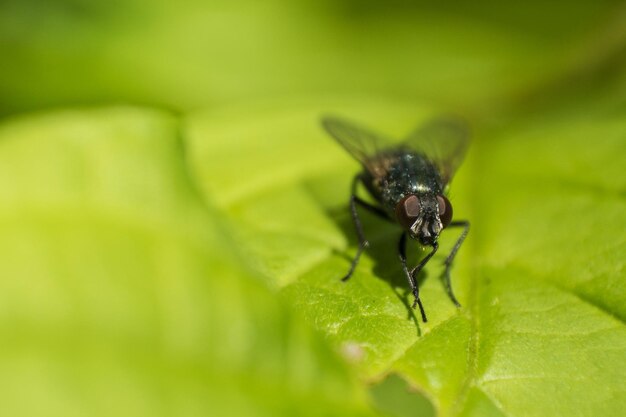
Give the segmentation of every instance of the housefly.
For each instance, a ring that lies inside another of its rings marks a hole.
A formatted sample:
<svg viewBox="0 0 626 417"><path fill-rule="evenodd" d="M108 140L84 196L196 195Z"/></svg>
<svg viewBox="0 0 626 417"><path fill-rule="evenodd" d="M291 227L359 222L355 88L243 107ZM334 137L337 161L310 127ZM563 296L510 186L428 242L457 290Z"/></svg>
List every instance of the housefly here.
<svg viewBox="0 0 626 417"><path fill-rule="evenodd" d="M450 279L450 267L469 230L469 220L452 220L453 210L450 202L446 196L452 177L462 161L469 143L469 135L465 124L454 118L437 118L417 129L402 141L394 141L359 125L334 117L323 117L322 122L323 128L362 165L362 171L354 177L349 204L352 218L359 241L359 246L349 270L342 280L346 281L352 276L362 253L369 245L364 233L357 209L359 207L387 220L400 225L403 230L398 243L398 252L401 263L414 297L413 308L419 307L423 322L427 319L420 297L416 277L439 248L438 239L441 231L447 228L460 227L462 231L453 248L446 258L444 264L443 280L448 296L456 306L460 307L452 289ZM430 248L430 252L412 269L407 268L406 251L407 236ZM371 204L357 196L357 187L361 182L376 203Z"/></svg>

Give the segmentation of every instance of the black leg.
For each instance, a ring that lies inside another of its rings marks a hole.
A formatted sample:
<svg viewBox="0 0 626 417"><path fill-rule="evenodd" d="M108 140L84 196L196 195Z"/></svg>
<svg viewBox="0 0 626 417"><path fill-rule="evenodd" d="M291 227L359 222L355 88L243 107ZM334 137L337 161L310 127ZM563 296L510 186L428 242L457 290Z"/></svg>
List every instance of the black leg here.
<svg viewBox="0 0 626 417"><path fill-rule="evenodd" d="M415 309L416 305L419 307L423 322L427 322L427 318L419 295L419 288L417 284L415 279L409 271L407 267L406 252L406 233L402 233L398 245L398 251L400 260L404 271L412 291L414 298L414 302L412 307Z"/></svg>
<svg viewBox="0 0 626 417"><path fill-rule="evenodd" d="M416 278L426 264L438 250L439 246L437 242L434 242L432 246L432 250L425 258L421 260L419 264L410 271L411 275L416 282L418 282Z"/></svg>
<svg viewBox="0 0 626 417"><path fill-rule="evenodd" d="M453 292L450 279L450 269L452 265L454 259L460 247L464 241L469 231L470 224L469 221L464 220L460 221L455 221L450 223L449 227L463 227L464 229L461 234L450 253L444 262L445 268L443 277L447 293L449 297L452 301L457 307L461 307Z"/></svg>
<svg viewBox="0 0 626 417"><path fill-rule="evenodd" d="M353 221L358 236L359 242L359 246L357 250L356 254L352 261L350 268L348 272L342 279L345 283L352 275L358 263L363 250L369 246L369 243L366 238L364 234L361 222L356 209L357 198L355 195L351 195L350 200L350 208Z"/></svg>
<svg viewBox="0 0 626 417"><path fill-rule="evenodd" d="M392 220L386 212L381 208L371 204L363 200L357 196L357 187L359 182L363 180L361 174L355 176L352 183L351 188L351 203L353 198L357 204L374 214L388 221L392 222Z"/></svg>
<svg viewBox="0 0 626 417"><path fill-rule="evenodd" d="M392 220L384 210L379 207L373 205L361 199L357 196L353 194L350 198L354 198L355 202L360 206L371 212L373 214L379 217L388 221L392 222Z"/></svg>
<svg viewBox="0 0 626 417"><path fill-rule="evenodd" d="M390 220L388 215L380 208L372 205L362 200L356 196L356 188L358 183L361 179L361 175L357 175L354 179L352 185L352 193L350 199L350 209L352 218L357 234L359 241L359 246L356 254L352 261L351 266L347 274L342 279L342 281L347 281L352 275L358 263L362 253L369 245L369 243L364 234L363 228L357 211L357 204L366 209L374 214L387 220Z"/></svg>
<svg viewBox="0 0 626 417"><path fill-rule="evenodd" d="M425 258L421 260L419 264L410 271L407 271L409 277L411 281L415 287L414 294L415 298L414 302L412 306L414 309L419 306L422 317L423 322L427 322L427 320L424 309L421 302L419 295L417 280L417 276L419 273L436 252L438 249L438 244L439 243L435 242L432 247L433 249Z"/></svg>

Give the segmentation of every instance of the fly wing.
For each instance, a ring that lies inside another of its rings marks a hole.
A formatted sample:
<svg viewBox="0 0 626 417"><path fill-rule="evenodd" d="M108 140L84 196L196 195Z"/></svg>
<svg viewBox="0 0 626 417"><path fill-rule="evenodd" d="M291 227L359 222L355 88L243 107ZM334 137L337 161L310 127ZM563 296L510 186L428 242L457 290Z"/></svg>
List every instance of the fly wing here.
<svg viewBox="0 0 626 417"><path fill-rule="evenodd" d="M402 145L414 151L422 153L432 162L436 165L442 178L444 187L450 182L456 171L462 162L467 150L470 140L469 130L468 126L464 121L457 118L447 116L437 118L430 121L410 134L403 142Z"/></svg>
<svg viewBox="0 0 626 417"><path fill-rule="evenodd" d="M338 142L357 160L366 168L368 168L372 159L379 154L381 150L387 149L391 147L392 141L383 136L368 129L343 119L330 116L322 118L322 125L327 132Z"/></svg>

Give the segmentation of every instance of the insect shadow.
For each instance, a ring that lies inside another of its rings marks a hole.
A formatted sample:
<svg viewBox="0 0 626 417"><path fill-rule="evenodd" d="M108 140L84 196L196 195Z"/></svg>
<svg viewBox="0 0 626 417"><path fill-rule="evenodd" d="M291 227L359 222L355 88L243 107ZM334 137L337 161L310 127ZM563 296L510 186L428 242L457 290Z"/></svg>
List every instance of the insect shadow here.
<svg viewBox="0 0 626 417"><path fill-rule="evenodd" d="M406 279L396 252L388 248L396 246L402 230L390 223L366 212L362 217L363 226L367 228L371 243L366 254L373 262L372 273L378 278L388 283L392 290L405 307L407 311L407 318L415 323L419 337L421 333L420 322L412 305L411 297L412 293L411 289L406 286ZM348 265L352 262L353 256L352 252L358 248L359 242L354 232L354 226L345 206L332 208L327 210L328 217L334 222L348 240L349 251L333 250L335 254L345 259ZM408 261L416 264L424 255L424 250L419 248L418 244L410 245L408 256ZM417 276L417 283L420 287L428 276L428 272L425 268Z"/></svg>

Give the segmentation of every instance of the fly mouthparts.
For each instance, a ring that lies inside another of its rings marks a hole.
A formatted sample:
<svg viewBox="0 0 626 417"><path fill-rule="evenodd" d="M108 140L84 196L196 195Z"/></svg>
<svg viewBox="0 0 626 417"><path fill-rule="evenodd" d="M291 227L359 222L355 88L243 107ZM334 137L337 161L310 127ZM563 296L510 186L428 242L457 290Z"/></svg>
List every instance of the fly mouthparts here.
<svg viewBox="0 0 626 417"><path fill-rule="evenodd" d="M438 218L437 217L435 221L432 225L432 232L434 235L438 235L441 231L443 229L443 225L440 219Z"/></svg>
<svg viewBox="0 0 626 417"><path fill-rule="evenodd" d="M415 222L410 228L410 229L413 234L414 235L418 235L420 229L423 223L423 219L422 217L418 217L418 218Z"/></svg>

